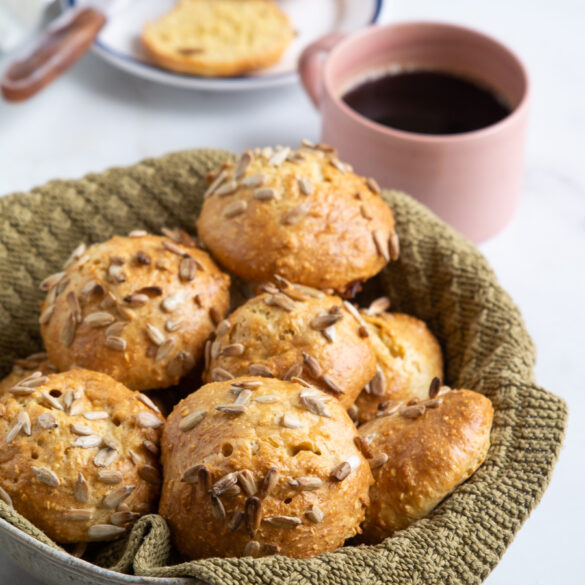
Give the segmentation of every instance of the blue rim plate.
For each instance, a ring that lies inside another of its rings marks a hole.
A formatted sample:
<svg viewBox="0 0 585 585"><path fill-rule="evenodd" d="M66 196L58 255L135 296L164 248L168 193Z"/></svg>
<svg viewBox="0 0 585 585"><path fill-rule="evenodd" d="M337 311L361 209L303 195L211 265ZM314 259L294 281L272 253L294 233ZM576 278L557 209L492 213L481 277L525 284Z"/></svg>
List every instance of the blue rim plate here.
<svg viewBox="0 0 585 585"><path fill-rule="evenodd" d="M377 22L384 0L280 0L279 5L289 15L297 35L279 63L272 67L245 76L225 78L212 78L181 74L168 71L151 64L140 46L139 35L145 23L154 20L166 12L175 4L176 0L119 0L112 4L107 23L98 36L93 46L93 51L102 58L118 68L136 76L163 84L199 90L235 91L280 86L296 82L298 78L297 67L298 58L303 48L321 36L334 31L351 32ZM99 7L99 0L60 0L64 8L91 4Z"/></svg>

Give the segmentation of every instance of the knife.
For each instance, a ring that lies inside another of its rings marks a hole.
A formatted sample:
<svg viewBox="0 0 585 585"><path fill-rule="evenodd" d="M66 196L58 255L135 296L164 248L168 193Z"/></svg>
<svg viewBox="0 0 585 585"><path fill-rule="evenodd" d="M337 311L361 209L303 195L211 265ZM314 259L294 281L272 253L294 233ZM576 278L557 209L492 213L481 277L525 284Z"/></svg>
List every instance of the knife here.
<svg viewBox="0 0 585 585"><path fill-rule="evenodd" d="M5 72L0 85L1 93L7 101L16 102L24 101L37 93L77 62L87 51L107 21L107 14L111 14L113 5L126 2L122 0L94 0L83 5L68 9L47 28L40 40L29 54L10 65Z"/></svg>

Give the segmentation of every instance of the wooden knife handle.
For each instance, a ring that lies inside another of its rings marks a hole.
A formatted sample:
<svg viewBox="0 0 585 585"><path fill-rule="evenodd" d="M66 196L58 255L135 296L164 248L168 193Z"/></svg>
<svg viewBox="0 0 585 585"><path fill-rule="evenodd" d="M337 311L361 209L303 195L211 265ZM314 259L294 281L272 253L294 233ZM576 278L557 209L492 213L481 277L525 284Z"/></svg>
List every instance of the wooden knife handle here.
<svg viewBox="0 0 585 585"><path fill-rule="evenodd" d="M106 21L104 14L92 8L79 8L73 10L65 16L64 20L60 19L48 28L37 47L26 57L13 63L6 71L2 80L1 87L2 94L6 100L16 102L25 100L37 93L63 72L76 63L81 56L87 51Z"/></svg>

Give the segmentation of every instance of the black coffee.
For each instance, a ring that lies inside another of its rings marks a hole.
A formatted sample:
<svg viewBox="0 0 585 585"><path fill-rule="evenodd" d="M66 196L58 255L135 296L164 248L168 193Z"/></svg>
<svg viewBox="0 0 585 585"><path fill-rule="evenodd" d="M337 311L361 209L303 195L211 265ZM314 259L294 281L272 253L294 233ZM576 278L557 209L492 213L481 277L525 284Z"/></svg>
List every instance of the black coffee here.
<svg viewBox="0 0 585 585"><path fill-rule="evenodd" d="M352 108L364 116L380 124L397 129L416 133L440 135L463 133L483 128L492 125L507 116L512 111L498 95L466 79L447 73L428 71L412 71L386 75L376 79L369 80L347 92L342 99Z"/></svg>

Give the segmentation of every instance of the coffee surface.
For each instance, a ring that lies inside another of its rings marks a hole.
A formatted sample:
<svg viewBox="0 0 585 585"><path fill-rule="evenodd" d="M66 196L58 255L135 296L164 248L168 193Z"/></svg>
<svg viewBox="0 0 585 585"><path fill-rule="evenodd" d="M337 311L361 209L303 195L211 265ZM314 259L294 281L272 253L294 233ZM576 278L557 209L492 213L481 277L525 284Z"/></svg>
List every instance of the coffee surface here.
<svg viewBox="0 0 585 585"><path fill-rule="evenodd" d="M506 117L511 111L508 105L495 93L468 80L449 73L434 71L409 71L392 74L369 80L353 88L343 95L342 100L360 114L380 124L397 129L416 133L442 135L463 133L487 127Z"/></svg>

